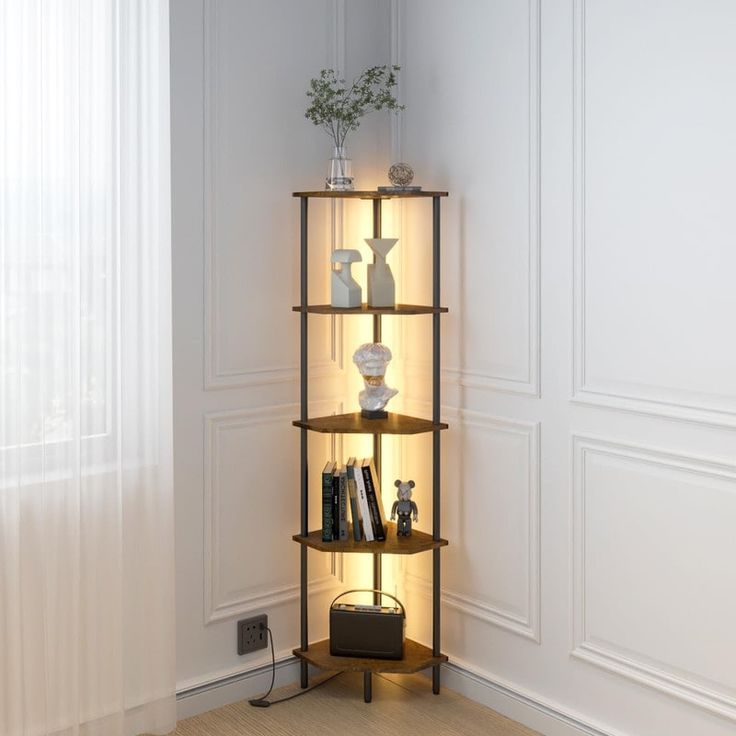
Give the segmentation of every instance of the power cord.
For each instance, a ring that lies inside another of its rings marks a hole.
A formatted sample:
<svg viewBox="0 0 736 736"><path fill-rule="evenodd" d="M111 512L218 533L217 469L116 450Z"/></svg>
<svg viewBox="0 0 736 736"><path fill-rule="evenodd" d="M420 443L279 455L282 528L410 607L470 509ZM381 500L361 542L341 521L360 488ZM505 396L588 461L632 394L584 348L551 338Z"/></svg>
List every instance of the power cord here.
<svg viewBox="0 0 736 736"><path fill-rule="evenodd" d="M270 645L272 657L272 673L271 682L267 692L259 698L249 700L249 705L256 707L268 707L272 704L265 699L271 694L275 681L275 657L273 637L270 627L266 627L266 629ZM264 627L262 623L260 627Z"/></svg>
<svg viewBox="0 0 736 736"><path fill-rule="evenodd" d="M272 656L272 675L270 685L266 693L262 696L248 701L251 706L264 708L291 700L295 698L306 694L325 684L342 673L338 672L308 688L302 690L289 696L273 701L266 700L274 688L276 667L273 635L270 627L266 626L265 628L267 632Z"/></svg>

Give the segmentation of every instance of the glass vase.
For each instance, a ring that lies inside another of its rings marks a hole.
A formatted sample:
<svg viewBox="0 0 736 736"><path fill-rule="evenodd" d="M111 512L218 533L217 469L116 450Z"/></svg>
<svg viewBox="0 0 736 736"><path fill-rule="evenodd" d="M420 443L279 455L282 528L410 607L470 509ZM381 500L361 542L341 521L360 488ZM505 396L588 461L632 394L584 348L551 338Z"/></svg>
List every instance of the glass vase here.
<svg viewBox="0 0 736 736"><path fill-rule="evenodd" d="M341 191L349 191L353 189L352 160L346 156L345 147L334 147L333 156L330 160L329 165L328 176L326 180L326 188L330 190Z"/></svg>

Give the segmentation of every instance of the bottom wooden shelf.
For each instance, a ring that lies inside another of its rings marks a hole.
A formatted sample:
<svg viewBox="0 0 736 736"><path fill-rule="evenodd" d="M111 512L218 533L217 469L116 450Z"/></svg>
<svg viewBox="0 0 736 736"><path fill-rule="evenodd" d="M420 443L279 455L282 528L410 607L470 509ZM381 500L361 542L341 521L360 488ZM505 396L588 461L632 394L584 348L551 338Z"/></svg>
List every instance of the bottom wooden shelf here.
<svg viewBox="0 0 736 736"><path fill-rule="evenodd" d="M292 650L295 656L321 669L329 671L351 671L397 673L415 673L432 666L448 661L448 657L442 654L436 657L432 653L431 649L410 639L405 640L404 656L403 660L392 660L334 656L330 654L329 640L325 640L311 644L306 652L300 649Z"/></svg>

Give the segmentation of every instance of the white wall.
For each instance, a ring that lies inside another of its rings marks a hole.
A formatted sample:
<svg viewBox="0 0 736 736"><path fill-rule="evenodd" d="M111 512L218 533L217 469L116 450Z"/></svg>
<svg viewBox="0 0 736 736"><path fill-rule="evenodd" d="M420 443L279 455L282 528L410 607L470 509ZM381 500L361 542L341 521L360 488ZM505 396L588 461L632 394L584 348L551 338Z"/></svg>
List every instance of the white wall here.
<svg viewBox="0 0 736 736"><path fill-rule="evenodd" d="M550 733L569 733L570 724L591 726L588 732L654 736L725 736L736 728L736 669L733 665L736 589L733 572L736 514L735 438L736 344L733 339L735 240L736 87L735 4L715 1L523 0L456 1L406 0L399 15L406 109L401 137L402 156L419 171L422 185L450 189L444 220L444 294L451 311L444 337L446 417L451 423L445 471L444 532L451 542L444 559L444 645L452 661L479 675L475 679L451 673L451 683ZM416 610L427 605L428 567L417 558L408 574L409 604ZM418 407L427 399L426 384L414 394ZM421 450L406 460L419 466ZM415 630L427 636L426 619Z"/></svg>
<svg viewBox="0 0 736 736"><path fill-rule="evenodd" d="M342 67L348 76L372 63L400 62L405 113L400 122L374 116L350 142L361 186L376 186L390 160L402 158L415 165L418 184L452 192L443 205L443 301L452 309L443 326L444 417L452 426L445 434L443 532L452 542L443 555L443 648L452 658L446 681L553 736L577 731L635 736L724 736L733 732L736 715L734 536L736 517L736 345L730 337L736 294L729 281L734 269L735 45L736 6L726 0L455 0L277 0L177 0L172 5L172 112L179 685L183 690L267 662L267 652L237 658L234 621L250 612L268 612L281 655L297 644L298 549L288 541L298 525L295 416L297 356L297 206L290 191L319 186L331 146L302 116L307 79L324 66ZM352 325L310 319L314 410L327 412L354 404L355 376L348 358L360 338ZM429 298L428 213L421 202L387 207L384 231L401 235L394 263L404 301ZM395 350L396 409L428 411L428 319L386 327L386 340ZM356 247L371 222L364 206L313 207L313 298L326 296L327 255L334 246ZM384 563L410 609L410 635L429 637L428 555ZM398 475L416 479L422 529L431 527L427 438L409 438L389 448ZM313 638L324 633L326 597L340 579L366 572L353 560L314 556ZM348 447L313 442L314 465Z"/></svg>
<svg viewBox="0 0 736 736"><path fill-rule="evenodd" d="M352 0L176 0L171 7L175 412L177 526L178 690L188 690L271 661L267 650L239 658L236 653L236 620L254 613L267 612L280 658L298 644L299 549L290 538L299 529L298 432L290 423L298 414L298 317L290 309L298 300L299 205L290 192L321 187L332 148L329 138L305 119L307 81L325 67L339 68L349 77L359 68L388 61L388 2L367 4ZM343 327L339 319L310 319L311 410L319 415L341 410L345 392ZM317 302L326 300L330 252L363 214L317 202L310 213L311 260L310 297ZM349 143L360 185L371 188L388 160L389 118L374 116ZM330 556L310 554L313 638L325 637L327 596L340 581L344 567ZM314 467L343 449L321 435L309 437ZM318 524L318 504L312 504L313 526Z"/></svg>

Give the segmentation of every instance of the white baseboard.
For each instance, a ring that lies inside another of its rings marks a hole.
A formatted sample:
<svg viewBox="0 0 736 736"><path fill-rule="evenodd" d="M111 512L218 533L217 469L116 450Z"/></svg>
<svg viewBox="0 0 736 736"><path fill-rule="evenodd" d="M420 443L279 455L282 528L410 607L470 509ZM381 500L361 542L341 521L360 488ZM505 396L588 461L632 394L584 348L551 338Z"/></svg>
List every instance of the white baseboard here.
<svg viewBox="0 0 736 736"><path fill-rule="evenodd" d="M213 709L263 694L270 684L272 666L270 662L250 669L212 677L202 681L184 683L177 689L177 719L182 720ZM296 682L300 674L300 665L296 657L290 655L277 659L274 689Z"/></svg>
<svg viewBox="0 0 736 736"><path fill-rule="evenodd" d="M547 701L535 694L524 690L510 683L502 682L490 674L480 672L465 663L454 661L442 666L442 684L459 693L547 736L626 736L621 733L593 723L553 702Z"/></svg>

